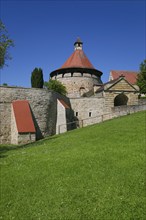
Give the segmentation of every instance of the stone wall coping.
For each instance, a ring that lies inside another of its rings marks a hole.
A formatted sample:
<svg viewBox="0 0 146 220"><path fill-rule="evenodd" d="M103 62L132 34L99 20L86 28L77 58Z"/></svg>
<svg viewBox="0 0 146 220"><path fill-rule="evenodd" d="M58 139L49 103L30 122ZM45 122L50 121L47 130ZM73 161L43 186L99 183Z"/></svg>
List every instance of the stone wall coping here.
<svg viewBox="0 0 146 220"><path fill-rule="evenodd" d="M68 99L73 100L79 99L77 100L83 99L85 100L90 99L88 100L92 99L96 99L97 101L97 96L95 97L89 96L91 97L72 97ZM103 97L98 97L98 99L103 99Z"/></svg>
<svg viewBox="0 0 146 220"><path fill-rule="evenodd" d="M37 88L25 87L21 87L17 86L19 87L15 86L1 86L0 84L0 88L6 88L19 89L25 89L29 90L27 89L32 90L42 90L46 91L44 90L53 91L46 88Z"/></svg>

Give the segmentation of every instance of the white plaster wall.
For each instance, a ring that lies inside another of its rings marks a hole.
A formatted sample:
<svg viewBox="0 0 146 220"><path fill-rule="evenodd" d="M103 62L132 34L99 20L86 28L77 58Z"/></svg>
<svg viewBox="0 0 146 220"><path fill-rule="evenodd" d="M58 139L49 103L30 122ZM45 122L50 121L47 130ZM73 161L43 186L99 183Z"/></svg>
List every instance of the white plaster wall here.
<svg viewBox="0 0 146 220"><path fill-rule="evenodd" d="M65 108L57 98L57 115L56 130L56 134L63 133L67 131L67 127L66 122L67 124L66 117L66 110Z"/></svg>
<svg viewBox="0 0 146 220"><path fill-rule="evenodd" d="M11 144L18 144L18 132L16 123L13 107L11 103Z"/></svg>

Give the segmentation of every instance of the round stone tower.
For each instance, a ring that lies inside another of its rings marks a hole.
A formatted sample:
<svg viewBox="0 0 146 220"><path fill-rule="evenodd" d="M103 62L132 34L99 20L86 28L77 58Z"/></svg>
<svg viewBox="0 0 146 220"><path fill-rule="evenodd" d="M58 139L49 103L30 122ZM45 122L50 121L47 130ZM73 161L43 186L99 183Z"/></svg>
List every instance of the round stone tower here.
<svg viewBox="0 0 146 220"><path fill-rule="evenodd" d="M94 67L89 60L85 54L82 49L83 44L79 38L78 38L76 42L74 44L74 51L72 54L60 68L54 71L50 74L51 79L60 81L62 84L66 86L67 92L67 96L71 98L76 97L86 96L86 94L92 93L94 90L94 86L101 86L102 84L101 78L102 72L94 68Z"/></svg>

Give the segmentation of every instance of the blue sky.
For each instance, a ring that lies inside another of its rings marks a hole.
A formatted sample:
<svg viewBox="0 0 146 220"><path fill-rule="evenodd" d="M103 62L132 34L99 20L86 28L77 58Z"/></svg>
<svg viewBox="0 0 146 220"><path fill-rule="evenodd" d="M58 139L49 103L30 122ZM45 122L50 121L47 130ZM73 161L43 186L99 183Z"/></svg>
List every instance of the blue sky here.
<svg viewBox="0 0 146 220"><path fill-rule="evenodd" d="M113 0L79 1L77 0L69 1L29 0L15 0L1 0L1 19L5 25L8 31L10 36L14 41L15 47L10 50L13 59L7 62L8 66L3 68L0 73L1 80L1 84L6 83L12 86L16 86L31 87L31 73L35 67L43 68L44 80L48 81L50 73L54 70L60 68L65 61L72 53L74 49L73 45L78 36L83 42L83 50L95 68L103 72L102 80L104 82L108 81L110 70L131 70L138 71L140 63L145 59L145 55L146 45L145 41L146 35L146 0Z"/></svg>

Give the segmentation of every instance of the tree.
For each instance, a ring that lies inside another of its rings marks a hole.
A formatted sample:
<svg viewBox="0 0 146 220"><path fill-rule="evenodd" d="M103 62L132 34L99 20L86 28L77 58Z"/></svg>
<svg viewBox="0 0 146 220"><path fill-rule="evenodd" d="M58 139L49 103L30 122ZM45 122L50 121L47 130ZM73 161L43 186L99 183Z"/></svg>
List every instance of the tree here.
<svg viewBox="0 0 146 220"><path fill-rule="evenodd" d="M6 29L4 23L3 25L2 21L0 21L0 68L2 69L6 64L6 60L11 59L12 59L12 58L9 53L9 48L14 46L13 40L12 40L9 38L8 33Z"/></svg>
<svg viewBox="0 0 146 220"><path fill-rule="evenodd" d="M41 68L35 68L32 73L31 76L31 86L34 88L43 88L44 81L43 78L43 72Z"/></svg>
<svg viewBox="0 0 146 220"><path fill-rule="evenodd" d="M142 94L146 94L146 60L144 60L140 65L140 71L137 78L137 85L138 85L140 89L140 93Z"/></svg>
<svg viewBox="0 0 146 220"><path fill-rule="evenodd" d="M50 79L49 82L44 82L44 86L49 89L57 92L63 95L66 95L67 94L66 87L59 81Z"/></svg>
<svg viewBox="0 0 146 220"><path fill-rule="evenodd" d="M7 83L3 83L2 86L8 86L8 84Z"/></svg>

